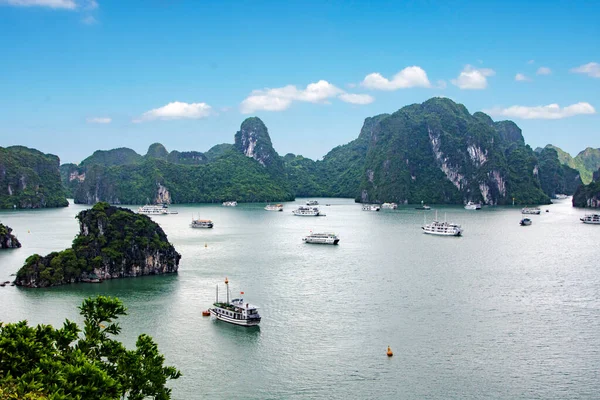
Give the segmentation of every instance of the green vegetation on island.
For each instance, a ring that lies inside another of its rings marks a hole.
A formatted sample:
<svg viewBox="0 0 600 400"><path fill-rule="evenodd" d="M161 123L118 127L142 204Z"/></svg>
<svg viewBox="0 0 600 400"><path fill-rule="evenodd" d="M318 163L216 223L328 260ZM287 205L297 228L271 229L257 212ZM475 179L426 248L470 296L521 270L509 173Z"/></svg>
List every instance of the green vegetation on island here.
<svg viewBox="0 0 600 400"><path fill-rule="evenodd" d="M17 273L15 283L20 286L33 287L45 287L77 282L92 282L108 279L177 272L181 256L168 241L166 235L160 226L146 216L135 213L128 209L111 206L107 203L99 202L91 209L80 212L77 216L81 230L74 240L71 248L59 252L55 252L43 257L37 254L28 257L25 264Z"/></svg>
<svg viewBox="0 0 600 400"><path fill-rule="evenodd" d="M79 308L83 319L83 328L67 319L60 329L47 325L29 326L26 321L14 323L0 324L0 399L13 399L110 400L117 399L140 400L150 398L167 400L171 398L171 389L166 387L168 381L178 379L182 374L174 367L164 365L165 359L150 336L142 334L137 338L135 349L129 350L115 338L122 331L117 319L126 314L126 309L119 299L100 296L84 300Z"/></svg>
<svg viewBox="0 0 600 400"><path fill-rule="evenodd" d="M59 159L56 155L45 154L37 150L21 146L13 146L5 148L0 147L0 208L30 208L63 207L68 206L59 171Z"/></svg>
<svg viewBox="0 0 600 400"><path fill-rule="evenodd" d="M1 223L0 224L0 249L19 248L21 247L21 243L19 241L12 233L13 229Z"/></svg>
<svg viewBox="0 0 600 400"><path fill-rule="evenodd" d="M573 196L572 203L574 207L579 207L600 208L600 168L593 175L594 181L587 185L583 185L578 187L578 188Z"/></svg>
<svg viewBox="0 0 600 400"><path fill-rule="evenodd" d="M593 173L600 168L600 149L596 149L589 147L579 153L574 158L568 153L556 146L549 144L544 147L547 148L552 148L557 152L559 160L561 163L579 171L583 183L587 185L593 181ZM538 148L535 152L541 152L542 148Z"/></svg>

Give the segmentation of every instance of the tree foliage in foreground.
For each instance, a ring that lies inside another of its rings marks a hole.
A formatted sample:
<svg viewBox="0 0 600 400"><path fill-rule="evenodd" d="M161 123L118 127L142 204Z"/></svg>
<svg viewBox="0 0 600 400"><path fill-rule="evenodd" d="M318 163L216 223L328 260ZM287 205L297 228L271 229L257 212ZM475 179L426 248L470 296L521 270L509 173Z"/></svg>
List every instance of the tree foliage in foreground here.
<svg viewBox="0 0 600 400"><path fill-rule="evenodd" d="M164 357L151 337L143 334L138 337L135 350L129 350L114 338L122 330L116 321L119 316L126 315L126 309L119 299L101 296L84 300L80 308L84 321L83 329L67 319L59 330L47 325L29 326L26 321L6 324L0 323L0 400L17 399L44 399L67 400L75 399L98 400L120 399L138 400L149 398L160 400L170 399L171 390L165 386L168 380L180 378L181 374L176 368L164 365Z"/></svg>

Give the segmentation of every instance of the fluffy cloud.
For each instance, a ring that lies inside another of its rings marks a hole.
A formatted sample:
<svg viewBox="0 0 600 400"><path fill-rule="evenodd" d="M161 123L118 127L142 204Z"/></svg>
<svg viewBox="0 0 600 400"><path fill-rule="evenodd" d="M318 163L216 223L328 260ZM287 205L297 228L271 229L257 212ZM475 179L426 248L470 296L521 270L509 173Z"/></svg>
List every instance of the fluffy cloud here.
<svg viewBox="0 0 600 400"><path fill-rule="evenodd" d="M313 103L328 103L329 99L338 97L342 101L355 104L367 104L373 102L374 98L368 95L350 94L323 79L317 82L309 84L305 89L299 89L294 85L289 85L279 88L268 88L260 90L254 90L247 98L243 100L240 106L241 112L245 114L253 113L258 110L271 111L280 111L288 109L294 101L308 102Z"/></svg>
<svg viewBox="0 0 600 400"><path fill-rule="evenodd" d="M546 67L539 67L536 73L538 75L550 75L552 72L550 68Z"/></svg>
<svg viewBox="0 0 600 400"><path fill-rule="evenodd" d="M525 75L521 73L517 73L515 76L515 81L530 81L530 78L529 78Z"/></svg>
<svg viewBox="0 0 600 400"><path fill-rule="evenodd" d="M57 9L69 9L73 10L77 8L76 0L0 0L0 5L2 4L14 6L29 7L36 7L34 6L47 7Z"/></svg>
<svg viewBox="0 0 600 400"><path fill-rule="evenodd" d="M599 64L595 62L590 62L590 63L579 66L580 67L572 68L570 71L574 73L586 74L591 77L596 78L600 78L600 64Z"/></svg>
<svg viewBox="0 0 600 400"><path fill-rule="evenodd" d="M495 75L495 71L491 69L486 68L482 68L478 69L470 65L466 65L463 70L460 74L456 79L451 80L452 84L453 84L461 89L471 89L475 90L480 89L485 89L487 86L487 77Z"/></svg>
<svg viewBox="0 0 600 400"><path fill-rule="evenodd" d="M371 96L367 94L359 94L343 93L338 96L339 99L347 103L363 105L372 103L375 99Z"/></svg>
<svg viewBox="0 0 600 400"><path fill-rule="evenodd" d="M382 90L386 90L390 91L399 89L417 87L424 87L429 88L431 85L426 73L423 69L418 66L411 66L403 69L393 76L391 80L384 77L379 73L372 73L367 75L361 84L363 86L370 89Z"/></svg>
<svg viewBox="0 0 600 400"><path fill-rule="evenodd" d="M530 107L517 105L502 109L503 108L496 108L485 111L490 115L507 117L511 118L528 119L560 119L585 114L595 114L596 112L593 106L586 102L581 102L562 108L557 104L551 104L543 106L536 106Z"/></svg>
<svg viewBox="0 0 600 400"><path fill-rule="evenodd" d="M158 119L162 120L185 119L198 119L207 117L212 114L212 107L205 103L189 103L174 101L162 107L150 110L146 112L138 119L133 120L133 122L138 122L154 120Z"/></svg>
<svg viewBox="0 0 600 400"><path fill-rule="evenodd" d="M108 117L95 117L93 118L88 118L87 121L89 123L102 124L106 124L111 123L112 119Z"/></svg>

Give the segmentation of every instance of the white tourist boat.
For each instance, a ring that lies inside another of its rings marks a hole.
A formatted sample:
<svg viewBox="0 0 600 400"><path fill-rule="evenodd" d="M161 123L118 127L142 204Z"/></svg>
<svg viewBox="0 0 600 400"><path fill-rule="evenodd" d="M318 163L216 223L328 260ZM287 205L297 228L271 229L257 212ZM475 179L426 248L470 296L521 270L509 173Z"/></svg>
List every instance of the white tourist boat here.
<svg viewBox="0 0 600 400"><path fill-rule="evenodd" d="M470 201L463 207L467 210L480 210L482 207L480 203L475 203L471 201Z"/></svg>
<svg viewBox="0 0 600 400"><path fill-rule="evenodd" d="M233 324L247 327L256 326L260 323L261 318L258 312L258 307L245 302L243 298L234 299L230 301L229 286L229 282L227 278L225 279L226 291L226 302L220 302L219 297L218 284L216 290L216 300L212 308L209 309L211 315L215 317L216 319Z"/></svg>
<svg viewBox="0 0 600 400"><path fill-rule="evenodd" d="M565 194L556 194L555 197L555 199L562 200L567 199L569 196Z"/></svg>
<svg viewBox="0 0 600 400"><path fill-rule="evenodd" d="M520 220L520 225L523 226L528 226L532 225L532 220L529 218L524 218Z"/></svg>
<svg viewBox="0 0 600 400"><path fill-rule="evenodd" d="M318 207L309 207L301 206L291 212L297 216L325 216L326 214L320 211Z"/></svg>
<svg viewBox="0 0 600 400"><path fill-rule="evenodd" d="M274 204L276 205L271 204L267 204L265 208L263 208L267 211L283 211L283 205L281 204Z"/></svg>
<svg viewBox="0 0 600 400"><path fill-rule="evenodd" d="M524 207L521 211L522 214L538 215L541 214L541 209L538 207Z"/></svg>
<svg viewBox="0 0 600 400"><path fill-rule="evenodd" d="M461 236L463 231L460 225L452 223L444 222L437 221L437 211L436 213L436 219L432 223L428 224L425 222L422 228L424 234L428 234L442 236Z"/></svg>
<svg viewBox="0 0 600 400"><path fill-rule="evenodd" d="M214 224L213 224L212 220L192 219L190 226L192 228L213 228Z"/></svg>
<svg viewBox="0 0 600 400"><path fill-rule="evenodd" d="M420 210L431 210L431 207L423 203L425 202L421 201L421 203L420 207L415 207L415 209Z"/></svg>
<svg viewBox="0 0 600 400"><path fill-rule="evenodd" d="M222 203L223 206L232 207L234 207L238 205L237 201L226 201Z"/></svg>
<svg viewBox="0 0 600 400"><path fill-rule="evenodd" d="M316 200L307 200L306 203L307 206L312 206L319 205L318 201Z"/></svg>
<svg viewBox="0 0 600 400"><path fill-rule="evenodd" d="M340 239L336 234L332 233L312 233L302 239L306 243L317 244L322 244L337 245Z"/></svg>
<svg viewBox="0 0 600 400"><path fill-rule="evenodd" d="M145 205L143 206L138 208L138 214L149 215L165 215L169 214L169 212L168 208L163 205Z"/></svg>
<svg viewBox="0 0 600 400"><path fill-rule="evenodd" d="M365 204L362 206L362 210L365 211L380 211L381 207L377 205L373 205Z"/></svg>
<svg viewBox="0 0 600 400"><path fill-rule="evenodd" d="M581 221L586 224L599 224L600 226L600 214L594 214L586 214L584 217L580 218Z"/></svg>
<svg viewBox="0 0 600 400"><path fill-rule="evenodd" d="M383 203L381 207L384 209L396 209L398 208L398 204L393 202L391 203L386 203L388 202L384 203Z"/></svg>

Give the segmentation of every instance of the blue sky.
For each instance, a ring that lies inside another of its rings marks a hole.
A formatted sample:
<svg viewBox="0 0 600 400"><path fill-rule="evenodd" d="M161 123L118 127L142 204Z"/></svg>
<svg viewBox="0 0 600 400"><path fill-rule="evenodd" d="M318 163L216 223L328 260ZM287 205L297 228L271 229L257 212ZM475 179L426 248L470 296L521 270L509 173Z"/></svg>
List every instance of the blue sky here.
<svg viewBox="0 0 600 400"><path fill-rule="evenodd" d="M600 148L600 2L590 1L372 1L272 1L215 2L172 0L120 1L114 0L0 0L0 146L20 144L59 155L63 162L79 162L95 150L127 146L143 154L152 142L161 142L170 150L207 150L213 145L231 141L241 122L248 116L259 116L268 127L276 150L282 155L291 152L318 159L334 147L356 139L365 118L442 95L464 104L472 112L484 110L496 120L514 119L532 147L553 143L574 154L589 146Z"/></svg>

